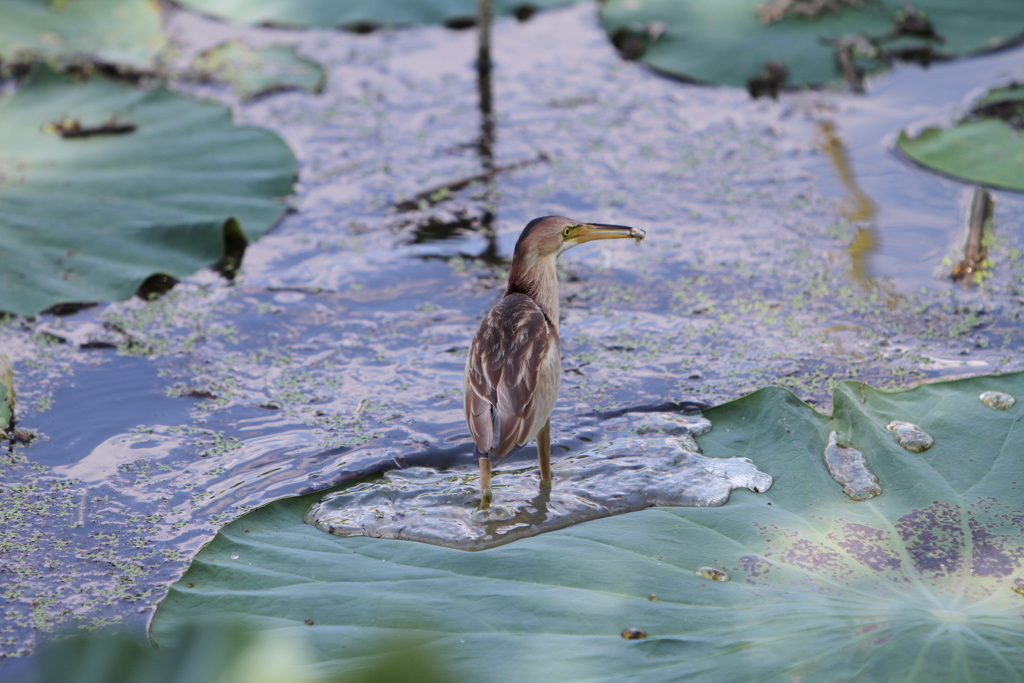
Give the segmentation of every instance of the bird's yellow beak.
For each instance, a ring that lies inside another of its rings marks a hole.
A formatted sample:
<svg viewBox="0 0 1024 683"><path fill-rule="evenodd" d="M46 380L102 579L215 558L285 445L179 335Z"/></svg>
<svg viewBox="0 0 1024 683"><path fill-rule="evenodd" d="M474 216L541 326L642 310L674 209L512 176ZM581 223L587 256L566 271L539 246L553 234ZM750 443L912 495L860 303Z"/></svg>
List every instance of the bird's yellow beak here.
<svg viewBox="0 0 1024 683"><path fill-rule="evenodd" d="M600 224L582 224L572 228L570 234L567 239L577 243L583 243L596 240L607 239L631 238L636 240L637 244L644 239L646 234L644 230L627 226Z"/></svg>

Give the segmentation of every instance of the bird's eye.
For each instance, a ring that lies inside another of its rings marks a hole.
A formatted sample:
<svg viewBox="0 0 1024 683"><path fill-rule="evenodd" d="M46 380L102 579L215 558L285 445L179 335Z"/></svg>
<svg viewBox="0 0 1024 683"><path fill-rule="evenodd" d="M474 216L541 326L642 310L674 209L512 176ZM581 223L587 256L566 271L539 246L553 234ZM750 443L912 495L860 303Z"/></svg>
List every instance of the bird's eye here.
<svg viewBox="0 0 1024 683"><path fill-rule="evenodd" d="M564 228L563 233L567 238L569 236L571 231L572 230L568 226Z"/></svg>

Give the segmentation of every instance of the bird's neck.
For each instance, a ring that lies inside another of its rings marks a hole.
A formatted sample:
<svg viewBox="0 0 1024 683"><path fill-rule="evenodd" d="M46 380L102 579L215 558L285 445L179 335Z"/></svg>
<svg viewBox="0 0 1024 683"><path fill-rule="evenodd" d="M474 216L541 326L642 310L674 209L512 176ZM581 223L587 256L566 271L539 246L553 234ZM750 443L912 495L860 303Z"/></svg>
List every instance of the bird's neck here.
<svg viewBox="0 0 1024 683"><path fill-rule="evenodd" d="M559 320L559 299L556 269L556 255L520 259L518 253L513 261L505 294L522 293L534 300L553 326L558 330Z"/></svg>

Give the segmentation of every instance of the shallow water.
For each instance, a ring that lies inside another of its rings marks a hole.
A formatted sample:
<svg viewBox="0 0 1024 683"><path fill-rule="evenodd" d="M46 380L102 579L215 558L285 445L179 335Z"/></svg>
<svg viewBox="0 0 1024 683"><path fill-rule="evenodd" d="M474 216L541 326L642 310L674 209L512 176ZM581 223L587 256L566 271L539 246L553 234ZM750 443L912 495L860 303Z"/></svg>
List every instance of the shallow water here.
<svg viewBox="0 0 1024 683"><path fill-rule="evenodd" d="M714 507L725 504L734 488L744 487L759 493L770 489L772 477L758 470L749 458L709 458L702 456L694 438L711 430L711 423L702 417L663 413L644 415L638 418L608 420L604 436L592 444L552 463L552 482L542 485L538 466L500 467L494 470L493 501L489 508L480 509L479 472L473 465L445 470L418 467L392 471L376 479L329 494L307 511L305 521L330 534L408 540L461 549L481 550L578 523L653 506Z"/></svg>
<svg viewBox="0 0 1024 683"><path fill-rule="evenodd" d="M494 27L495 166L522 165L407 211L395 207L425 191L481 173L474 34L435 27L364 35L235 27L180 12L171 13L170 28L182 44L181 59L226 38L293 43L330 70L324 95L281 94L242 106L223 88L181 82L175 88L230 103L239 122L270 127L285 137L300 159L294 212L248 252L234 284L204 270L155 302L130 301L0 325L0 348L15 361L20 427L40 433L35 442L2 452L6 550L0 562L12 585L0 653L27 653L41 634L72 618L88 623L120 620L140 630L163 591L222 522L279 497L314 491L398 467L474 465L460 394L465 353L479 319L500 294L508 256L523 224L537 215L556 213L647 229L645 243L587 245L568 254L561 266L563 387L553 418L553 455L576 455L618 432L612 422L689 401L722 402L769 383L782 384L827 411L831 382L848 377L896 388L921 379L1022 368L1022 237L1023 200L997 191L993 277L981 288L963 289L933 275L955 248L964 189L957 182L920 172L890 153L891 141L901 127L950 117L971 91L1013 77L1024 80L1024 49L924 69L904 66L871 82L866 97L831 91L784 94L778 102L750 100L745 92L684 85L619 60L587 5L539 15L526 23L500 20Z"/></svg>

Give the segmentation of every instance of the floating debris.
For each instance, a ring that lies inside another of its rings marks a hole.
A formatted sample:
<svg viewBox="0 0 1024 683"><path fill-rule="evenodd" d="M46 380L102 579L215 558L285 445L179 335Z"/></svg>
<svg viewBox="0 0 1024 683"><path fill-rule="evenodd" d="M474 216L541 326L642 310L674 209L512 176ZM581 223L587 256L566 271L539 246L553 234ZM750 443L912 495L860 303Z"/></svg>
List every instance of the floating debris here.
<svg viewBox="0 0 1024 683"><path fill-rule="evenodd" d="M990 191L981 187L975 187L969 209L965 219L963 258L955 263L951 272L951 277L954 281L980 283L986 271L991 271L991 266L988 260L988 244L991 240L992 221L994 213L994 204Z"/></svg>
<svg viewBox="0 0 1024 683"><path fill-rule="evenodd" d="M915 453L920 453L930 448L934 443L934 439L917 425L911 423L893 420L885 428L893 432L899 444L905 449Z"/></svg>
<svg viewBox="0 0 1024 683"><path fill-rule="evenodd" d="M1008 394L996 391L987 391L980 394L979 398L983 403L991 408L998 410L1005 410L1011 407L1015 404L1015 398Z"/></svg>
<svg viewBox="0 0 1024 683"><path fill-rule="evenodd" d="M824 452L824 459L830 474L835 481L843 485L843 492L854 501L863 501L878 495L882 492L877 480L867 467L863 454L858 450L849 446L838 444L837 435L834 431L830 433L829 440Z"/></svg>
<svg viewBox="0 0 1024 683"><path fill-rule="evenodd" d="M83 126L78 118L65 118L42 125L42 130L47 133L57 133L67 139L82 138L100 135L120 135L134 132L137 126L133 123L119 122L114 116L107 121L95 126Z"/></svg>
<svg viewBox="0 0 1024 683"><path fill-rule="evenodd" d="M646 632L638 628L633 627L629 627L624 629L621 634L624 639L635 640L648 638Z"/></svg>
<svg viewBox="0 0 1024 683"><path fill-rule="evenodd" d="M658 596L654 594L650 594L648 597L648 600L651 601L658 601Z"/></svg>
<svg viewBox="0 0 1024 683"><path fill-rule="evenodd" d="M1010 589L1019 594L1024 595L1024 578L1016 578Z"/></svg>
<svg viewBox="0 0 1024 683"><path fill-rule="evenodd" d="M639 247L646 235L646 233L644 230L637 228L630 228L630 235L634 240L635 246Z"/></svg>
<svg viewBox="0 0 1024 683"><path fill-rule="evenodd" d="M709 566L701 566L694 570L694 574L703 578L721 582L726 582L730 580L728 573L725 570Z"/></svg>
<svg viewBox="0 0 1024 683"><path fill-rule="evenodd" d="M699 454L691 434L639 436L627 433L553 463L554 486L541 488L537 466L511 463L496 470L492 486L495 501L490 508L478 511L479 496L476 467L470 466L443 471L420 467L392 471L378 478L330 494L310 508L304 521L334 535L412 540L461 549L483 549L585 521L655 506L715 507L725 503L733 489L743 487L760 493L772 486L772 477L756 468L748 458L714 459ZM630 422L633 431L670 429L701 434L711 426L705 418L691 418L687 424L654 415Z"/></svg>
<svg viewBox="0 0 1024 683"><path fill-rule="evenodd" d="M777 100L780 89L788 78L788 68L780 61L768 61L757 75L750 77L747 81L748 92L755 100L764 95L770 95L773 100Z"/></svg>

